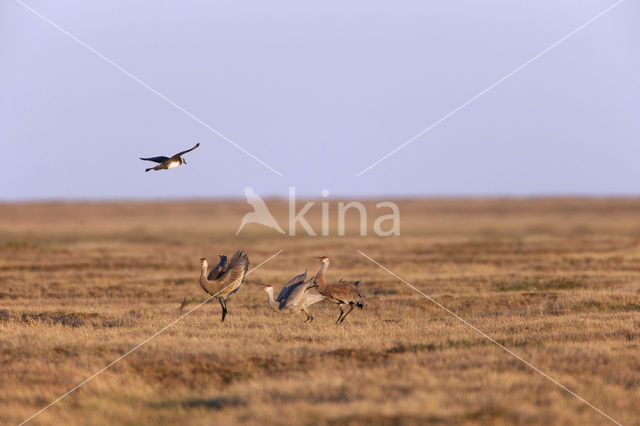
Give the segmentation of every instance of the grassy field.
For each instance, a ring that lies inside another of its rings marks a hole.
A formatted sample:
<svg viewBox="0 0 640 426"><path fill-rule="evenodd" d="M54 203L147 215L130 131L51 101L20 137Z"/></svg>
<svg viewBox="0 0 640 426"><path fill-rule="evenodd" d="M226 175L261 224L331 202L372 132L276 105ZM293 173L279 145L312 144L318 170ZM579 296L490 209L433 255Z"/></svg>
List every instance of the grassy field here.
<svg viewBox="0 0 640 426"><path fill-rule="evenodd" d="M257 225L248 225L237 238L234 233L249 206L242 202L0 204L0 424L17 424L205 299L198 285L199 258L246 249L254 267L280 250L284 251L248 276L240 292L229 299L227 320L221 324L218 302L207 303L31 421L35 424L333 424L337 425L455 423L607 424L607 418L531 369L358 253L358 248L623 424L640 424L640 200L541 199L537 200L401 200L401 237L360 237L352 219L346 237L338 237L332 215L330 237L289 237ZM311 307L316 319L311 325L303 324L303 315L281 315L270 310L261 283L273 284L277 291L286 280L306 269L315 274L320 254L332 257L328 279L360 279L369 301L365 311L355 310L340 327L334 324L339 308L326 302ZM282 202L269 202L281 224L286 223L287 206ZM311 224L320 230L318 208L310 213ZM370 228L377 209L369 204Z"/></svg>

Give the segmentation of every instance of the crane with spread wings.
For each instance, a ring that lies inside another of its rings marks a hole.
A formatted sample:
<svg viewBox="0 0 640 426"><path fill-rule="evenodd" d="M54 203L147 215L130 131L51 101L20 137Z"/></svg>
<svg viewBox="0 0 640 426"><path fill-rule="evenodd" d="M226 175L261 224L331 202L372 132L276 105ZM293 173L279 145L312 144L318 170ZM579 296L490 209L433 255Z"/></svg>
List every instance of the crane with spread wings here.
<svg viewBox="0 0 640 426"><path fill-rule="evenodd" d="M274 288L270 285L263 285L268 297L268 302L270 306L274 311L283 313L292 312L303 312L307 317L305 322L311 322L314 318L307 309L310 305L320 302L326 297L313 291L315 286L314 279L306 280L307 271L291 279L280 291L278 297L274 299Z"/></svg>
<svg viewBox="0 0 640 426"><path fill-rule="evenodd" d="M201 258L201 268L200 285L203 290L210 295L217 298L222 308L222 321L224 321L227 311L227 298L238 291L248 270L249 262L248 256L241 251L237 251L227 264L227 256L220 255L220 262L207 275L208 263L207 258Z"/></svg>

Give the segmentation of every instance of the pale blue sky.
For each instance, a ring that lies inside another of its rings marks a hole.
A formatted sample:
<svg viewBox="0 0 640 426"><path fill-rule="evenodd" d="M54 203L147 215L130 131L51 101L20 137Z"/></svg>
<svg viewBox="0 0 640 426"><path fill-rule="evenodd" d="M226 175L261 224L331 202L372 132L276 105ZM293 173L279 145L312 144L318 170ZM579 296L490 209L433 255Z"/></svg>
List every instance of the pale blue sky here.
<svg viewBox="0 0 640 426"><path fill-rule="evenodd" d="M34 199L244 197L244 186L252 186L259 194L285 197L293 184L301 195L317 197L325 187L335 196L366 197L378 196L640 194L640 4L634 0L626 1L361 177L356 174L611 5L614 1L595 0L551 1L278 1L274 2L62 1L25 0L27 4L284 174L279 177L13 0L0 0L0 139L4 160L0 172L0 200ZM146 174L140 156L169 155L192 146L197 140L202 146L187 156L188 165L169 171Z"/></svg>

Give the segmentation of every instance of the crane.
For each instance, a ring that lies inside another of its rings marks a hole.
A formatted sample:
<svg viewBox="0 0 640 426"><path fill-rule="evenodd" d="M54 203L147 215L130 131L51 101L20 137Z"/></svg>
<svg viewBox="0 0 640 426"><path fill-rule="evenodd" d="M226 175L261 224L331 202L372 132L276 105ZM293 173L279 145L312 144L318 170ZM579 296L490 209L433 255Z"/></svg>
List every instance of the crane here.
<svg viewBox="0 0 640 426"><path fill-rule="evenodd" d="M325 296L311 291L315 284L313 279L306 280L307 272L296 276L287 282L279 293L278 297L274 300L274 288L270 285L263 285L267 294L270 307L277 312L303 312L307 317L305 322L312 322L314 318L307 309L311 305L319 302L325 299Z"/></svg>
<svg viewBox="0 0 640 426"><path fill-rule="evenodd" d="M220 260L217 266L212 269L207 276L208 262L206 258L201 258L201 268L200 285L203 290L210 295L217 298L222 308L222 323L228 311L226 306L228 297L238 291L248 270L249 262L248 256L240 250L236 252L227 264L227 256L220 255Z"/></svg>
<svg viewBox="0 0 640 426"><path fill-rule="evenodd" d="M329 302L336 303L340 309L340 314L335 324L341 324L356 306L362 309L365 305L365 295L358 287L360 281L355 281L349 282L341 280L332 284L327 284L325 280L324 275L330 263L328 256L318 257L321 263L321 267L314 280L314 282L320 294L326 297ZM344 307L349 305L349 309L345 314Z"/></svg>

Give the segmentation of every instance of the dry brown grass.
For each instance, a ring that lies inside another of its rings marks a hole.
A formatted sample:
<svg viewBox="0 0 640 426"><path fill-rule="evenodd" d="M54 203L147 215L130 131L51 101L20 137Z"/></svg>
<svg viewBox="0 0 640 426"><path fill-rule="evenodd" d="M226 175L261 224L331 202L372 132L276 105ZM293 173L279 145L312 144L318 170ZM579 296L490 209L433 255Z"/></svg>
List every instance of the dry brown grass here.
<svg viewBox="0 0 640 426"><path fill-rule="evenodd" d="M346 238L287 237L252 224L237 238L233 235L248 206L240 202L34 204L0 205L0 423L16 424L179 316L184 296L191 307L205 298L198 286L199 258L246 248L254 266L282 248L285 252L247 277L245 287L230 299L228 321L221 325L218 303L207 304L33 420L34 424L363 424L486 423L605 424L607 419L528 368L355 252L359 248L624 424L640 424L640 200L497 200L401 201L402 233L400 238L356 237L352 231ZM311 307L317 319L308 327L301 316L283 316L269 310L264 292L254 283L281 283L307 268L315 273L317 255L332 256L329 278L361 279L368 296L368 308L354 311L340 327L334 325L338 307L324 303ZM271 202L284 224L285 203ZM319 229L318 216L311 221Z"/></svg>

